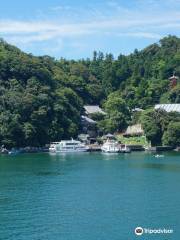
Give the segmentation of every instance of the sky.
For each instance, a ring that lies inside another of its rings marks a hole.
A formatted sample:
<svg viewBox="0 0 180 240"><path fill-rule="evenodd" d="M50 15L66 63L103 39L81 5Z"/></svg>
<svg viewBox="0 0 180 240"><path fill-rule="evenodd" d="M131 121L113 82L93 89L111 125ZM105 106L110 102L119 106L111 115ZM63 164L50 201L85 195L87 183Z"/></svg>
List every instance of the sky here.
<svg viewBox="0 0 180 240"><path fill-rule="evenodd" d="M136 48L140 50L152 43L157 42L162 38L170 34L180 36L180 0L88 0L31 0L27 1L23 0L0 0L0 37L24 51L33 54L37 56L42 55L49 55L56 58L78 59L85 58L91 58L94 50L101 51L105 53L113 53L116 58L120 54L129 54Z"/></svg>

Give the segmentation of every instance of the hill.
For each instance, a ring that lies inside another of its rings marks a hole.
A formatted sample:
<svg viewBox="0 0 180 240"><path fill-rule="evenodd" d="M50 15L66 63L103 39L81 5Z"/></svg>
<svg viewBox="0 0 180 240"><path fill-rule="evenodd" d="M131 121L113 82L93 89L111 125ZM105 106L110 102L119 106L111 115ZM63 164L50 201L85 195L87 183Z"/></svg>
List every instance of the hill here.
<svg viewBox="0 0 180 240"><path fill-rule="evenodd" d="M129 120L130 113L131 109L138 107L146 109L160 102L180 103L180 88L179 84L173 89L169 88L169 78L175 70L177 76L180 76L180 38L173 36L169 36L160 40L160 42L149 46L141 51L136 50L131 54L127 56L121 55L115 60L113 55L95 51L93 54L93 59L82 59L78 61L62 59L56 60L48 56L36 57L21 51L17 48L8 44L4 41L0 39L0 144L4 144L7 146L41 146L48 142L63 138L75 137L79 131L80 125L80 116L83 110L83 104L98 104L104 106L117 124L115 127L120 130L124 128ZM112 110L114 101L121 107L115 117ZM112 121L107 123L107 121L102 123L112 125Z"/></svg>

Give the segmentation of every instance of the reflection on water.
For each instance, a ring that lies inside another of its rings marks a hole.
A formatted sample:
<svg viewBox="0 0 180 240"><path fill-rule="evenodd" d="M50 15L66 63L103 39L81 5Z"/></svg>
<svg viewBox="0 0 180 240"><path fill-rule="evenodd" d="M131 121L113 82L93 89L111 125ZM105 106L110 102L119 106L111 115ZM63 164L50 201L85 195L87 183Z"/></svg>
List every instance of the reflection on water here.
<svg viewBox="0 0 180 240"><path fill-rule="evenodd" d="M168 240L179 240L180 232L178 222L180 218L180 210L179 206L180 198L180 192L176 184L180 182L180 155L172 153L165 154L164 158L158 159L149 153L134 153L127 154L112 154L92 153L70 154L28 154L12 156L6 156L0 157L0 239L14 240L39 240L43 239L52 240L108 240L135 239L134 230L136 226L153 227L166 227L174 229L174 233L172 236L168 235ZM162 236L156 236L156 239L161 240Z"/></svg>
<svg viewBox="0 0 180 240"><path fill-rule="evenodd" d="M62 173L58 172L42 171L38 171L40 172L35 173L35 175L40 176L55 176L62 175Z"/></svg>
<svg viewBox="0 0 180 240"><path fill-rule="evenodd" d="M0 205L5 204L7 204L11 202L13 200L11 198L7 197L0 196Z"/></svg>
<svg viewBox="0 0 180 240"><path fill-rule="evenodd" d="M120 154L118 153L106 153L105 152L101 153L102 155L102 160L115 160L120 158Z"/></svg>
<svg viewBox="0 0 180 240"><path fill-rule="evenodd" d="M140 164L134 164L130 165L130 167L135 168L148 168L155 169L159 170L168 171L180 172L180 164L171 164L167 163L169 164L163 163L142 163Z"/></svg>

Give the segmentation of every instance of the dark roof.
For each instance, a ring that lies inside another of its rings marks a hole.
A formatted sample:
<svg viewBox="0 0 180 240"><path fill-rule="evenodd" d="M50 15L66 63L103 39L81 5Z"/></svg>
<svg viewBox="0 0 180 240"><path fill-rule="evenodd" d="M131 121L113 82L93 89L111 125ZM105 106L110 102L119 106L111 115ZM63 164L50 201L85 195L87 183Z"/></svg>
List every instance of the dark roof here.
<svg viewBox="0 0 180 240"><path fill-rule="evenodd" d="M81 115L81 118L82 120L91 124L97 124L95 123L97 122L92 119L88 117L83 115L82 117Z"/></svg>
<svg viewBox="0 0 180 240"><path fill-rule="evenodd" d="M97 105L85 105L84 108L86 112L86 114L91 114L96 113L107 114Z"/></svg>

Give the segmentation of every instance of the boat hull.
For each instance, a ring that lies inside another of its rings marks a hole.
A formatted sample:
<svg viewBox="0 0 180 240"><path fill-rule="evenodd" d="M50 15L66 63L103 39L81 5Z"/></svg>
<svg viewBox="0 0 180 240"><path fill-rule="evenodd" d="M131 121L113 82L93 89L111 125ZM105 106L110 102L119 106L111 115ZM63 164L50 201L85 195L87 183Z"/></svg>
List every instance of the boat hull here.
<svg viewBox="0 0 180 240"><path fill-rule="evenodd" d="M118 153L120 151L114 151L108 150L110 151L104 150L101 151L104 153Z"/></svg>
<svg viewBox="0 0 180 240"><path fill-rule="evenodd" d="M118 153L119 151L119 149L117 148L108 148L104 147L106 148L102 147L101 150L102 152L109 153Z"/></svg>
<svg viewBox="0 0 180 240"><path fill-rule="evenodd" d="M82 152L86 152L89 150L87 149L77 149L79 150L75 149L77 150L57 150L53 152L56 153L71 153Z"/></svg>

